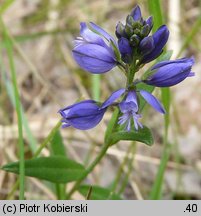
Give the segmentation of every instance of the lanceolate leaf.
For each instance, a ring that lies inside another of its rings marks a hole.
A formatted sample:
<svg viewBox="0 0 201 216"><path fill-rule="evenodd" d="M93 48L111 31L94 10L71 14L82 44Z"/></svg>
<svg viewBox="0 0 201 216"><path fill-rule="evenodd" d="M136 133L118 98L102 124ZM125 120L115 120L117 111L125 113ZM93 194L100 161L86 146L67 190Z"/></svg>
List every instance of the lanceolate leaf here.
<svg viewBox="0 0 201 216"><path fill-rule="evenodd" d="M74 161L68 159L62 156L53 156L49 157L44 157L36 158L28 160L25 161L25 175L57 183L65 183L77 180L82 176L85 170L83 166L80 164ZM14 173L19 174L19 162L14 162L16 163L11 163L6 165L2 167L3 170Z"/></svg>
<svg viewBox="0 0 201 216"><path fill-rule="evenodd" d="M114 144L121 140L136 141L138 141L146 144L150 146L153 145L154 140L150 129L145 126L142 127L144 128L137 130L139 131L133 130L132 130L128 132L123 130L115 132L112 133L110 139L110 143L113 144Z"/></svg>
<svg viewBox="0 0 201 216"><path fill-rule="evenodd" d="M121 200L121 197L115 194L111 194L110 190L106 188L104 188L97 186L83 185L79 187L78 190L82 195L86 197L90 189L91 189L91 191L89 199L92 200L108 200L106 199L113 200Z"/></svg>

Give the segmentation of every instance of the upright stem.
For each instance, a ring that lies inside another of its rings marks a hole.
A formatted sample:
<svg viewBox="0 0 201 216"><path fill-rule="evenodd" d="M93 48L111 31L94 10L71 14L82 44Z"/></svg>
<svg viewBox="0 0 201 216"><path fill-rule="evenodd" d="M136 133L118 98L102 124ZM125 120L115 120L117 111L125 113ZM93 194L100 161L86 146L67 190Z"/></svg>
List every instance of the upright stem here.
<svg viewBox="0 0 201 216"><path fill-rule="evenodd" d="M134 60L132 65L128 68L128 73L127 84L127 88L132 85L135 74L137 72L136 65L136 61Z"/></svg>
<svg viewBox="0 0 201 216"><path fill-rule="evenodd" d="M71 189L67 195L66 199L67 198L68 200L80 185L82 182L95 167L101 160L104 156L106 154L108 147L109 149L110 143L106 142L107 143L104 143L103 147L95 159L92 163L86 170L82 176L75 184L72 189Z"/></svg>

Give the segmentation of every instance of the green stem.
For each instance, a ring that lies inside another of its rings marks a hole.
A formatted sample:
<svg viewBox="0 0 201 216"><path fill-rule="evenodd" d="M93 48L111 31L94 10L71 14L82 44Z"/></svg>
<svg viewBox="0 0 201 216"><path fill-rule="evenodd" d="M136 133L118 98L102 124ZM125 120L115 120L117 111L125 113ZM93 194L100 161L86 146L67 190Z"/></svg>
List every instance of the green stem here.
<svg viewBox="0 0 201 216"><path fill-rule="evenodd" d="M99 163L106 153L110 145L110 143L106 143L108 142L104 143L103 147L95 159L92 163L86 170L82 176L75 184L71 190L69 192L66 198L69 199L72 195L77 189L85 178L87 177L89 173L91 173L97 164Z"/></svg>
<svg viewBox="0 0 201 216"><path fill-rule="evenodd" d="M18 124L18 132L19 140L18 138L19 150L19 157L20 161L19 166L19 181L20 191L19 198L20 200L24 200L24 186L25 176L24 157L24 147L23 136L22 119L21 108L20 97L18 88L17 83L16 73L14 61L13 56L13 52L12 43L10 39L5 26L3 22L2 17L0 21L2 27L6 42L6 46L9 62L12 81L14 91L16 108Z"/></svg>
<svg viewBox="0 0 201 216"><path fill-rule="evenodd" d="M135 74L138 70L136 64L136 60L133 60L133 64L127 69L128 76L127 81L127 88L130 86L132 86Z"/></svg>
<svg viewBox="0 0 201 216"><path fill-rule="evenodd" d="M41 144L35 153L34 152L33 158L38 157L44 147L48 146L47 145L53 137L58 129L61 125L61 121L59 119L59 121L56 125L51 131L47 137Z"/></svg>

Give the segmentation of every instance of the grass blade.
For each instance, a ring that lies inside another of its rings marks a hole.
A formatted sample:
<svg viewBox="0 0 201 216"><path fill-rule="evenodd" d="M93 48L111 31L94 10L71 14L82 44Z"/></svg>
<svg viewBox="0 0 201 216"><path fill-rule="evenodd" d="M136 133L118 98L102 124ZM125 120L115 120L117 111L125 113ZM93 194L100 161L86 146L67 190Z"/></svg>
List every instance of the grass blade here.
<svg viewBox="0 0 201 216"><path fill-rule="evenodd" d="M31 131L26 117L24 111L23 107L21 105L21 109L22 121L26 135L27 135L28 143L33 154L36 150L37 146L37 141L33 135ZM2 78L6 86L6 89L8 93L8 95L12 104L14 108L16 108L14 92L13 87L10 81L6 78L6 74L2 64L1 55L0 57L0 66L2 74Z"/></svg>
<svg viewBox="0 0 201 216"><path fill-rule="evenodd" d="M151 0L153 1L147 0L148 6L150 12L153 17L154 22L153 31L155 32L159 26L161 26L163 23L163 18L162 13L163 15L161 8L160 0Z"/></svg>
<svg viewBox="0 0 201 216"><path fill-rule="evenodd" d="M13 55L13 50L12 43L7 33L6 27L5 27L2 19L0 16L0 22L6 42L6 48L9 62L11 75L12 79L12 83L14 92L16 108L17 115L18 121L18 132L19 154L20 160L19 169L20 189L19 199L23 200L24 198L24 184L25 176L24 157L24 151L23 132L22 120L21 109L21 105L19 92L17 82L16 73Z"/></svg>
<svg viewBox="0 0 201 216"><path fill-rule="evenodd" d="M13 4L15 0L5 0L4 3L1 3L0 11L0 15L1 15Z"/></svg>
<svg viewBox="0 0 201 216"><path fill-rule="evenodd" d="M163 179L165 173L166 167L169 158L170 150L169 152L168 141L168 130L170 119L169 119L170 99L170 92L169 88L161 88L161 94L162 102L166 111L166 115L164 117L164 122L165 126L164 131L164 139L163 137L164 151L161 161L153 187L151 191L150 198L151 199L160 199L162 191ZM153 30L156 31L163 23L163 18L162 14L164 14L161 9L161 1L159 0L153 0L151 1L147 0L150 12L153 16L154 20L154 25Z"/></svg>
<svg viewBox="0 0 201 216"><path fill-rule="evenodd" d="M97 101L101 100L100 99L100 75L98 74L92 74L92 89L93 99Z"/></svg>
<svg viewBox="0 0 201 216"><path fill-rule="evenodd" d="M197 20L193 26L191 30L184 41L182 46L177 56L177 57L181 57L180 56L182 53L190 43L196 34L200 31L201 21L201 15Z"/></svg>

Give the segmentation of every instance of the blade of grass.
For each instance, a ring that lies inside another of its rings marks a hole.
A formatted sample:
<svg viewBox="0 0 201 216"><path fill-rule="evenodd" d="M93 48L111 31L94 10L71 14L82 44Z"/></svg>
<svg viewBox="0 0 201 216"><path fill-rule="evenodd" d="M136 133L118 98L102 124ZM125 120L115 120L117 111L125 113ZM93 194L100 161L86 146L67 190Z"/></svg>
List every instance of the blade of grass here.
<svg viewBox="0 0 201 216"><path fill-rule="evenodd" d="M169 119L170 99L170 92L169 88L161 88L161 96L164 107L166 111L166 115L164 117L164 125L165 123L164 132L164 136L163 140L164 148L162 157L160 165L151 191L150 198L151 199L161 199L163 180L166 168L170 153L169 149L168 140L168 131L170 119ZM153 30L156 31L163 23L163 18L162 14L164 14L161 9L161 1L159 0L153 0L151 1L147 0L150 12L153 16L154 20L154 25Z"/></svg>
<svg viewBox="0 0 201 216"><path fill-rule="evenodd" d="M31 131L26 117L24 111L23 107L21 105L21 109L22 121L26 135L27 135L28 143L33 154L36 150L37 140L36 140ZM11 102L14 108L16 108L14 92L13 87L9 79L6 78L6 75L5 70L2 63L2 56L0 56L0 66L2 74L2 79L6 86L6 89Z"/></svg>
<svg viewBox="0 0 201 216"><path fill-rule="evenodd" d="M114 193L115 195L119 182L120 182L122 177L124 173L124 170L127 164L129 159L129 155L131 151L133 145L136 145L132 142L127 150L127 151L122 162L117 171L116 174L115 178L110 188L110 196L108 198L109 200Z"/></svg>
<svg viewBox="0 0 201 216"><path fill-rule="evenodd" d="M50 132L43 142L41 144L35 153L34 152L33 158L38 157L43 149L44 148L46 147L48 143L50 143L52 139L55 135L55 134L58 130L58 129L61 125L61 123L62 125L61 120L59 120L52 130ZM13 195L17 189L19 185L19 180L17 180L15 184L13 186L11 190L6 199L10 199L14 196Z"/></svg>
<svg viewBox="0 0 201 216"><path fill-rule="evenodd" d="M162 156L161 162L159 166L156 178L150 194L149 199L153 200L157 200L161 198L162 194L162 188L164 176L164 174L169 158L171 147L170 149L170 144L167 144L164 149Z"/></svg>
<svg viewBox="0 0 201 216"><path fill-rule="evenodd" d="M201 16L199 16L192 28L191 30L185 39L181 48L177 56L177 58L180 57L180 56L182 53L191 42L195 35L200 31L201 21Z"/></svg>
<svg viewBox="0 0 201 216"><path fill-rule="evenodd" d="M155 32L159 26L161 26L163 23L163 18L162 13L163 15L161 8L161 0L147 0L149 10L154 19L153 31Z"/></svg>
<svg viewBox="0 0 201 216"><path fill-rule="evenodd" d="M32 41L37 39L41 37L50 36L52 36L61 34L65 34L69 31L66 29L54 29L56 30L46 31L41 31L27 34L17 35L13 35L13 38L16 42L21 43L31 40ZM3 40L1 42L5 47L5 41Z"/></svg>
<svg viewBox="0 0 201 216"><path fill-rule="evenodd" d="M1 15L13 4L15 0L6 0L2 3L1 4L0 11L0 15Z"/></svg>
<svg viewBox="0 0 201 216"><path fill-rule="evenodd" d="M92 89L93 99L97 101L101 100L100 99L100 75L98 74L93 74L92 77Z"/></svg>
<svg viewBox="0 0 201 216"><path fill-rule="evenodd" d="M135 158L136 148L136 143L132 142L131 145L130 157L128 162L127 165L127 171L125 176L123 180L120 188L119 189L117 194L119 194L119 195L123 193L124 192L127 185L129 181L129 179L133 170L133 163Z"/></svg>
<svg viewBox="0 0 201 216"><path fill-rule="evenodd" d="M15 66L14 62L13 51L12 42L11 42L9 37L8 36L6 28L1 17L0 18L0 22L6 42L6 48L9 62L11 75L12 79L12 83L14 92L15 98L16 109L18 121L18 139L19 149L20 165L19 169L20 171L19 175L20 183L19 182L20 190L19 199L22 200L24 199L24 186L25 176L24 157L24 151L23 132L22 120L21 109L21 105L19 92L17 82Z"/></svg>

